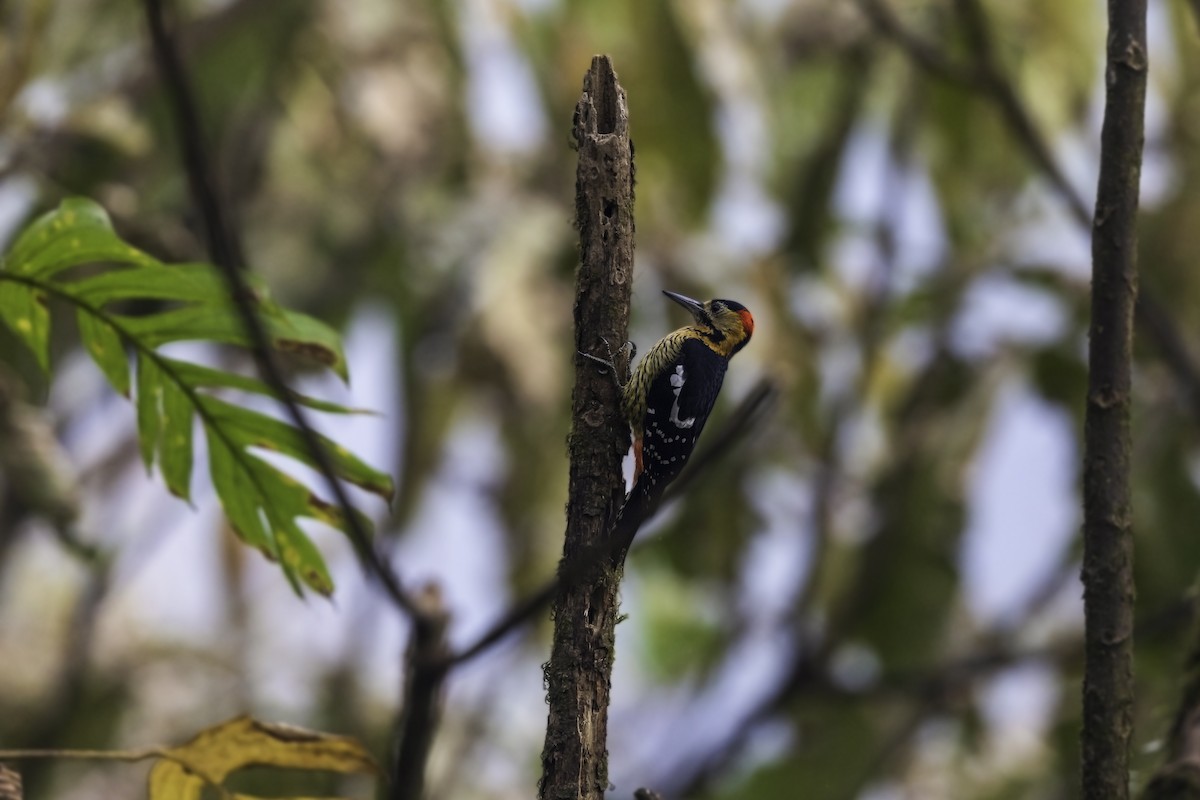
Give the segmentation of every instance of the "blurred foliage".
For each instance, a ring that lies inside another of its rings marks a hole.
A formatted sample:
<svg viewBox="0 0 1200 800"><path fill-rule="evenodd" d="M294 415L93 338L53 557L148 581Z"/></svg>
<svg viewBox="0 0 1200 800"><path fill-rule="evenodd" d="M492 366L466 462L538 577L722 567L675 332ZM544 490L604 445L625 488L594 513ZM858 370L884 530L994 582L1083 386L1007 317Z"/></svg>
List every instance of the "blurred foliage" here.
<svg viewBox="0 0 1200 800"><path fill-rule="evenodd" d="M969 77L983 54L954 0L890 0L895 19L957 75L929 72L846 0L459 0L195 0L171 4L226 198L256 275L280 302L340 328L375 313L396 359L379 381L395 389L390 465L398 493L380 534L402 554L437 540L462 549L414 579L446 580L451 609L471 605L464 584L491 593L478 603L493 615L552 572L561 548L571 354L574 159L566 136L583 73L593 52L611 53L628 94L637 156L637 263L632 334L642 351L677 321L657 289L742 300L758 319L754 343L733 363L713 427L763 373L784 389L775 414L715 466L634 551L622 637L610 738L617 795L647 784L669 797L846 798L871 789L926 798L1043 798L1076 796L1079 667L1078 531L1066 531L1003 614L984 611L965 556L979 523L975 489L1005 396L1066 417L1069 441L1021 441L1032 464L1064 450L1078 462L1085 382L1088 241L985 85ZM52 391L14 338L0 331L6 395L55 409L68 452L87 451L67 431L112 428L122 440L80 468L81 538L113 558L45 563L45 528L22 481L0 475L0 657L18 666L0 680L0 742L99 747L188 735L237 711L273 709L289 686L300 722L382 744L393 721L396 685L370 648L392 646L385 607L341 599L337 644L286 644L276 629L317 618L312 606L273 604L250 567L229 556L213 578L219 643L142 632L114 609L147 544L85 521L131 495L139 449L100 395L72 404L69 374ZM97 198L124 240L166 262L206 260L136 3L33 0L0 5L0 230L9 233L72 194ZM1139 604L1137 753L1140 779L1153 769L1175 704L1199 554L1193 529L1200 505L1195 396L1150 340L1138 341L1134 405ZM1141 253L1143 284L1178 327L1192 360L1200 317L1196 238L1200 65L1192 3L1156 4ZM1098 3L984 0L991 55L1086 206L1094 189L1105 21ZM451 695L430 770L434 797L526 797L535 782L542 710L535 697L515 710L506 681L537 670L546 653L543 628L516 647L481 658ZM136 795L107 771L38 766L25 770L29 798ZM1055 691L1011 711L991 694L993 681L1028 663L1043 666ZM71 363L76 332L53 327L47 343L54 363ZM1029 562L1016 553L987 569L1011 573ZM654 738L660 716L690 735ZM275 673L303 666L309 683ZM1045 514L1022 504L1013 520ZM708 710L698 723L679 707ZM54 698L80 699L67 714Z"/></svg>

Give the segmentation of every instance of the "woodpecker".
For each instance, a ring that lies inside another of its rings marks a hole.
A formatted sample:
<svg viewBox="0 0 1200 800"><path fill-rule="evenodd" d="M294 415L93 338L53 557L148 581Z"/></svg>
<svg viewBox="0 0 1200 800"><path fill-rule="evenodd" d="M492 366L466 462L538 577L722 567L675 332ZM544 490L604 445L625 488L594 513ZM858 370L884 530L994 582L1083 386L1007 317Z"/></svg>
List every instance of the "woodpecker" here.
<svg viewBox="0 0 1200 800"><path fill-rule="evenodd" d="M622 389L622 409L632 429L635 466L633 491L646 495L661 493L686 465L718 396L729 360L749 342L754 330L754 319L745 306L732 300L714 299L703 303L678 293L664 290L665 295L688 310L696 322L668 334L647 351Z"/></svg>

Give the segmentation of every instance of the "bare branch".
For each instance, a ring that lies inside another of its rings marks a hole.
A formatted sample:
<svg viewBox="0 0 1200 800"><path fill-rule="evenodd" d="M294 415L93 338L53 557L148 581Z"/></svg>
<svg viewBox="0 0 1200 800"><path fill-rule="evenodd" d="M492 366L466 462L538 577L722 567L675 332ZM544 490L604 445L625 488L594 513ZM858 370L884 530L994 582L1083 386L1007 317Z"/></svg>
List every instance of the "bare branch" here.
<svg viewBox="0 0 1200 800"><path fill-rule="evenodd" d="M1080 225L1090 226L1091 213L1085 200L1071 185L1008 76L995 58L990 27L978 0L955 0L957 9L972 45L974 64L958 64L939 48L906 28L884 0L858 0L859 7L880 33L901 48L922 71L953 84L977 91L994 102L1002 114L1010 130L1035 166L1046 178Z"/></svg>
<svg viewBox="0 0 1200 800"><path fill-rule="evenodd" d="M1137 287L1137 223L1147 77L1146 0L1110 1L1105 113L1101 136L1101 155L1092 244L1093 274L1083 480L1084 512L1084 554L1085 666L1083 691L1082 782L1084 798L1120 800L1129 796L1129 749L1133 723L1133 540L1130 486L1132 338Z"/></svg>
<svg viewBox="0 0 1200 800"><path fill-rule="evenodd" d="M968 66L955 63L935 44L926 40L906 27L895 14L885 0L858 0L858 6L879 33L892 41L902 49L916 65L926 72L949 82L970 87L978 86L980 77Z"/></svg>
<svg viewBox="0 0 1200 800"><path fill-rule="evenodd" d="M973 65L958 65L936 46L906 28L884 0L858 0L859 7L880 33L901 48L922 71L946 82L977 90L996 104L1015 139L1022 147L1033 164L1046 178L1077 224L1091 232L1092 213L1084 196L1071 185L1013 84L995 58L990 25L978 0L954 0L977 55ZM1192 402L1195 415L1200 420L1200 369L1183 343L1184 339L1163 304L1143 289L1137 301L1137 319L1143 331L1155 344ZM1191 0L1192 9L1200 8L1200 0Z"/></svg>
<svg viewBox="0 0 1200 800"><path fill-rule="evenodd" d="M180 153L193 201L202 220L210 257L225 277L232 299L252 344L251 350L260 374L273 390L302 437L318 470L326 481L345 520L347 534L362 559L367 572L379 580L392 600L411 617L418 628L431 624L401 586L397 577L375 548L335 471L333 463L286 382L255 304L254 296L242 274L246 267L241 244L232 223L225 215L214 184L207 152L202 141L199 112L187 75L165 25L162 0L143 0L154 57L165 88L181 149Z"/></svg>
<svg viewBox="0 0 1200 800"><path fill-rule="evenodd" d="M395 605L411 619L414 629L407 665L407 679L403 696L392 775L391 798L414 800L421 795L429 755L437 728L440 691L443 682L446 618L438 603L422 603L405 592L395 573L377 549L337 475L334 465L286 383L244 275L245 261L233 224L225 216L212 179L208 156L201 140L199 114L184 68L166 29L161 0L143 0L156 63L166 87L192 197L203 221L210 256L227 280L229 292L253 346L252 351L259 371L285 408L340 508L347 532L368 574L378 579Z"/></svg>
<svg viewBox="0 0 1200 800"><path fill-rule="evenodd" d="M1184 678L1179 701L1168 737L1166 749L1166 763L1158 769L1146 787L1142 800L1167 800L1200 797L1200 627L1193 623L1192 642L1184 667Z"/></svg>
<svg viewBox="0 0 1200 800"><path fill-rule="evenodd" d="M747 432L760 422L778 396L778 388L768 380L762 380L729 416L722 427L714 432L693 458L685 471L673 482L659 504L642 509L640 514L630 514L625 517L631 524L624 534L629 540L613 536L563 562L555 576L538 590L517 603L474 642L448 658L445 666L449 668L473 659L531 620L548 606L561 588L584 580L600 563L610 561L616 553L628 548L633 535L664 505L680 497L735 445L745 439Z"/></svg>
<svg viewBox="0 0 1200 800"><path fill-rule="evenodd" d="M440 591L434 584L416 597L423 617L434 622L415 629L406 660L407 673L396 739L394 761L388 793L389 800L421 800L424 796L427 766L433 743L440 723L442 690L446 674L445 664L446 638L449 616L442 602Z"/></svg>

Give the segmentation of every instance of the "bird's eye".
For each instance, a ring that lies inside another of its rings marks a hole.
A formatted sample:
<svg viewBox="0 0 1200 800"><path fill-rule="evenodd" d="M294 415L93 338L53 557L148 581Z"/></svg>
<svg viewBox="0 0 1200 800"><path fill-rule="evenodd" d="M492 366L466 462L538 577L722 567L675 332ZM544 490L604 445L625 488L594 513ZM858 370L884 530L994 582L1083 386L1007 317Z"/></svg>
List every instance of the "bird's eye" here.
<svg viewBox="0 0 1200 800"><path fill-rule="evenodd" d="M717 314L721 313L726 310L726 306L722 302L718 301L714 301L711 306L712 312Z"/></svg>

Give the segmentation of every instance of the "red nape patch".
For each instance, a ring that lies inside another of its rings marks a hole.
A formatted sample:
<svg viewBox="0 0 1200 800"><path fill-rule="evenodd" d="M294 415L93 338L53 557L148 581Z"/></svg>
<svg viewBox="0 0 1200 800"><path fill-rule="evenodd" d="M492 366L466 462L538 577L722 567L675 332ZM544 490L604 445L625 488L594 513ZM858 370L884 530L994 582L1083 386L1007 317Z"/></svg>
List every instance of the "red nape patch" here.
<svg viewBox="0 0 1200 800"><path fill-rule="evenodd" d="M749 310L743 309L738 312L748 336L754 332L755 325L754 320Z"/></svg>
<svg viewBox="0 0 1200 800"><path fill-rule="evenodd" d="M642 473L643 469L643 436L637 436L634 441L633 445L633 449L635 461L634 476L634 481L635 485Z"/></svg>

